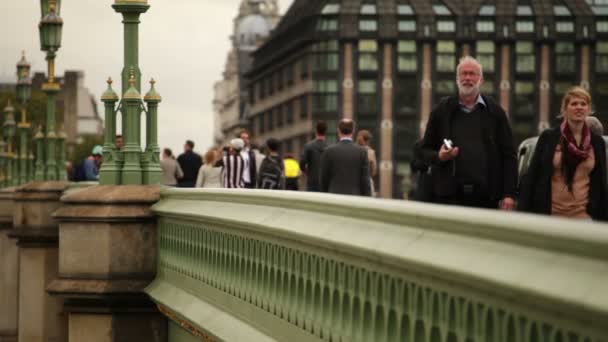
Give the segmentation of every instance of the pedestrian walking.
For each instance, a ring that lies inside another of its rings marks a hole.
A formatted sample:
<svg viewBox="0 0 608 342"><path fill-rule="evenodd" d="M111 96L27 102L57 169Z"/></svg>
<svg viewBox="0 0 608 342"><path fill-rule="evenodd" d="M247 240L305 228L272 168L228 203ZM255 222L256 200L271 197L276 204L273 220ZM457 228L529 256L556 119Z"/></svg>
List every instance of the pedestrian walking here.
<svg viewBox="0 0 608 342"><path fill-rule="evenodd" d="M339 137L339 142L328 147L321 156L321 164L320 179L321 191L338 194L370 196L371 192L369 177L369 163L367 151L353 142L352 136L354 131L355 125L353 121L349 119L342 119L339 123L337 132Z"/></svg>
<svg viewBox="0 0 608 342"><path fill-rule="evenodd" d="M277 139L271 138L267 140L266 145L268 151L267 155L261 163L259 172L258 174L257 187L261 189L279 190L285 188L285 183L284 166L283 161L278 152L280 147L280 143Z"/></svg>
<svg viewBox="0 0 608 342"><path fill-rule="evenodd" d="M244 188L245 184L243 179L243 175L245 167L245 163L242 157L241 152L245 145L243 140L239 138L231 139L230 145L227 152L218 163L218 166L222 167L222 185L226 188Z"/></svg>
<svg viewBox="0 0 608 342"><path fill-rule="evenodd" d="M163 149L163 154L161 162L160 161L163 176L162 179L162 184L168 186L176 186L178 182L183 176L183 172L178 162L176 160L170 148Z"/></svg>
<svg viewBox="0 0 608 342"><path fill-rule="evenodd" d="M289 153L285 155L284 164L286 182L285 189L288 190L299 191L299 179L301 172L298 161L295 160L293 154Z"/></svg>
<svg viewBox="0 0 608 342"><path fill-rule="evenodd" d="M180 154L177 160L183 172L183 176L181 180L179 180L178 185L180 187L194 187L195 185L197 175L200 168L202 164L202 158L197 154L193 150L195 145L193 141L187 140L184 146L184 153Z"/></svg>
<svg viewBox="0 0 608 342"><path fill-rule="evenodd" d="M561 109L563 120L560 126L543 132L537 142L530 166L523 181L518 206L519 210L529 212L572 218L602 220L608 220L608 204L605 143L601 136L592 131L586 122L592 107L591 96L583 87L573 87L567 91L562 100Z"/></svg>
<svg viewBox="0 0 608 342"><path fill-rule="evenodd" d="M220 153L215 149L211 149L205 153L204 158L204 164L200 167L197 178L196 183L196 188L222 188L221 177L222 167L217 165L216 166L217 162L220 158Z"/></svg>
<svg viewBox="0 0 608 342"><path fill-rule="evenodd" d="M242 158L244 163L243 176L243 182L245 188L255 188L256 184L257 175L256 174L257 170L256 163L256 155L251 149L250 136L248 130L242 130L237 136L243 141L244 145L240 152Z"/></svg>
<svg viewBox="0 0 608 342"><path fill-rule="evenodd" d="M517 181L517 166L516 155L510 126L504 110L490 98L482 95L479 90L483 82L483 72L481 64L475 59L466 55L460 61L457 67L456 81L458 88L458 95L445 98L431 112L422 143L421 152L425 163L431 166L431 175L433 186L433 200L438 203L487 208L500 208L504 210L514 210Z"/></svg>
<svg viewBox="0 0 608 342"><path fill-rule="evenodd" d="M321 156L327 147L326 137L327 125L323 120L316 123L315 139L306 144L301 155L300 162L300 168L306 176L306 181L307 191L320 191L320 166Z"/></svg>
<svg viewBox="0 0 608 342"><path fill-rule="evenodd" d="M356 143L367 151L367 153L369 164L370 185L371 191L372 196L376 196L375 188L374 183L374 179L372 179L376 176L377 170L377 163L375 151L370 147L372 137L371 133L367 130L360 130L357 134L356 139Z"/></svg>

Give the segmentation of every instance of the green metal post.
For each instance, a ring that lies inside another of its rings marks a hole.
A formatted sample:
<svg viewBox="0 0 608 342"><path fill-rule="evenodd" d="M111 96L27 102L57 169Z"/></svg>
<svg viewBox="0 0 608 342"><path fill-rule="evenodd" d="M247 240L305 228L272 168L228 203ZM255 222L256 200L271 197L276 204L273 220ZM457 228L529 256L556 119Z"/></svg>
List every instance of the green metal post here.
<svg viewBox="0 0 608 342"><path fill-rule="evenodd" d="M136 133L139 128L139 115L142 103L141 96L135 87L135 78L133 74L130 80L131 85L123 95L122 100L122 114L126 121L126 125L123 129L123 136L125 143L123 150L124 163L122 170L122 185L138 185L142 184L142 180L141 157L142 153Z"/></svg>
<svg viewBox="0 0 608 342"><path fill-rule="evenodd" d="M12 181L11 185L13 186L17 186L21 184L20 182L19 171L19 159L18 152L17 154L16 152L12 154L12 168L13 166L12 175Z"/></svg>
<svg viewBox="0 0 608 342"><path fill-rule="evenodd" d="M32 146L29 151L28 158L28 164L27 181L29 182L34 181L35 177L34 174L35 166L34 162L35 158L33 152L32 154L33 147L34 146Z"/></svg>
<svg viewBox="0 0 608 342"><path fill-rule="evenodd" d="M45 174L44 159L45 161L44 144L44 135L42 131L42 127L40 125L34 138L36 145L36 153L35 172L34 179L37 181L43 181L46 179Z"/></svg>
<svg viewBox="0 0 608 342"><path fill-rule="evenodd" d="M18 178L19 184L23 184L27 183L27 171L28 147L28 143L27 134L30 127L30 123L24 123L23 121L18 124L18 128L20 137L19 156L19 171ZM25 116L25 109L22 109L22 115Z"/></svg>
<svg viewBox="0 0 608 342"><path fill-rule="evenodd" d="M113 90L111 86L112 82L110 77L107 82L108 84L108 88L101 97L102 102L104 102L105 110L105 126L103 152L103 161L99 175L99 181L101 185L117 185L121 184L121 165L118 156L119 152L116 148L115 144L116 128L116 115L115 111L116 103L119 99L117 94Z"/></svg>
<svg viewBox="0 0 608 342"><path fill-rule="evenodd" d="M56 118L56 96L60 89L60 85L54 82L54 77L49 76L49 82L44 84L43 85L42 89L47 95L46 135L45 133L47 151L46 155L45 176L45 180L58 180L57 169L57 162L56 143L57 137L55 128ZM54 54L49 53L49 64L54 63L52 59L54 59Z"/></svg>
<svg viewBox="0 0 608 342"><path fill-rule="evenodd" d="M57 179L63 181L67 180L67 175L65 167L66 157L66 152L65 143L67 136L63 129L60 129L58 134L57 141L57 168L56 172L58 177Z"/></svg>
<svg viewBox="0 0 608 342"><path fill-rule="evenodd" d="M122 77L122 94L124 94L130 86L129 82L132 72L135 77L135 89L141 94L141 72L139 66L139 38L138 27L140 22L139 18L141 14L146 12L151 7L147 4L147 0L115 0L113 7L115 11L122 14L124 27L124 63L121 75ZM138 129L134 132L139 143L141 140L141 131L138 123ZM126 118L123 116L122 120L123 134L127 123ZM140 118L141 112L139 112L136 117Z"/></svg>
<svg viewBox="0 0 608 342"><path fill-rule="evenodd" d="M0 188L3 188L7 186L6 183L6 154L5 152L6 144L1 136L0 137Z"/></svg>
<svg viewBox="0 0 608 342"><path fill-rule="evenodd" d="M161 96L156 91L154 87L155 82L153 78L150 82L151 88L149 92L145 95L144 100L147 104L148 109L146 119L146 149L144 155L142 166L143 172L143 180L144 184L161 184L162 170L160 166L160 161L159 157L160 153L160 148L157 141L158 126L157 122L158 110L158 105L161 101Z"/></svg>

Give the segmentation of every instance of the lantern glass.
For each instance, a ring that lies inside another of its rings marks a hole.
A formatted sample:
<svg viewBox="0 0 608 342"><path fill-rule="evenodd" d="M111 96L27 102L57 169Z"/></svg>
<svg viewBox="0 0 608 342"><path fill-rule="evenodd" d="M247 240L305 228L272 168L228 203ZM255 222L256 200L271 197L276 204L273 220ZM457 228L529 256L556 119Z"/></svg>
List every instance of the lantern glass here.
<svg viewBox="0 0 608 342"><path fill-rule="evenodd" d="M38 25L40 26L39 27L40 45L41 51L48 51L49 49L47 29L46 25L43 25L42 23Z"/></svg>
<svg viewBox="0 0 608 342"><path fill-rule="evenodd" d="M49 37L48 43L51 50L55 51L59 49L61 45L62 33L62 24L51 24L49 26L48 39Z"/></svg>

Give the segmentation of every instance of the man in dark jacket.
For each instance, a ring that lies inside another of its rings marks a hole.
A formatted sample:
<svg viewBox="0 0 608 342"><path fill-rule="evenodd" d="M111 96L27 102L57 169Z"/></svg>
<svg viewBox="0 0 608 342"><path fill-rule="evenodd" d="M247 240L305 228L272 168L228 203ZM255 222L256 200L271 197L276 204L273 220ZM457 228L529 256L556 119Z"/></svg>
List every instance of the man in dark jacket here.
<svg viewBox="0 0 608 342"><path fill-rule="evenodd" d="M184 146L184 153L180 154L177 160L183 172L183 178L179 180L178 185L180 187L194 187L195 185L199 169L202 165L202 158L197 154L193 152L194 142L190 140L187 140Z"/></svg>
<svg viewBox="0 0 608 342"><path fill-rule="evenodd" d="M321 175L320 179L321 191L338 194L369 196L371 195L371 187L369 173L369 163L367 150L354 143L352 137L354 130L354 122L349 119L343 119L339 122L338 129L339 142L327 148L321 157Z"/></svg>
<svg viewBox="0 0 608 342"><path fill-rule="evenodd" d="M278 151L280 147L280 143L277 139L269 138L266 143L266 146L268 150L268 154L262 162L258 173L257 188L276 190L285 189L285 181L283 160L279 155Z"/></svg>
<svg viewBox="0 0 608 342"><path fill-rule="evenodd" d="M320 121L316 125L316 138L306 144L300 158L300 168L307 176L307 191L311 191L316 192L320 191L319 180L320 162L322 153L324 152L327 146L325 139L327 128L326 122Z"/></svg>
<svg viewBox="0 0 608 342"><path fill-rule="evenodd" d="M434 202L448 204L487 208L500 208L504 210L513 210L515 206L515 198L517 182L517 160L510 127L504 110L491 99L481 95L479 90L483 80L482 68L478 61L469 56L463 57L457 67L457 83L459 91L458 97L447 97L432 111L426 128L421 151L424 161L430 165L433 188Z"/></svg>

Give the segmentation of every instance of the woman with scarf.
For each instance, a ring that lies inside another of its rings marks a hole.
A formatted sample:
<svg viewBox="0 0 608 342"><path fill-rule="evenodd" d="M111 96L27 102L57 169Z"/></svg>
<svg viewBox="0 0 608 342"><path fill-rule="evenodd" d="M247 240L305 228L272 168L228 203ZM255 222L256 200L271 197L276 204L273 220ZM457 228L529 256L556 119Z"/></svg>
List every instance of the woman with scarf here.
<svg viewBox="0 0 608 342"><path fill-rule="evenodd" d="M564 118L560 126L543 132L538 140L530 167L521 187L518 208L522 211L581 219L604 220L608 219L608 210L606 172L606 158L605 145L602 137L592 133L585 122L591 110L591 95L582 87L573 87L567 91L562 100L561 111Z"/></svg>

